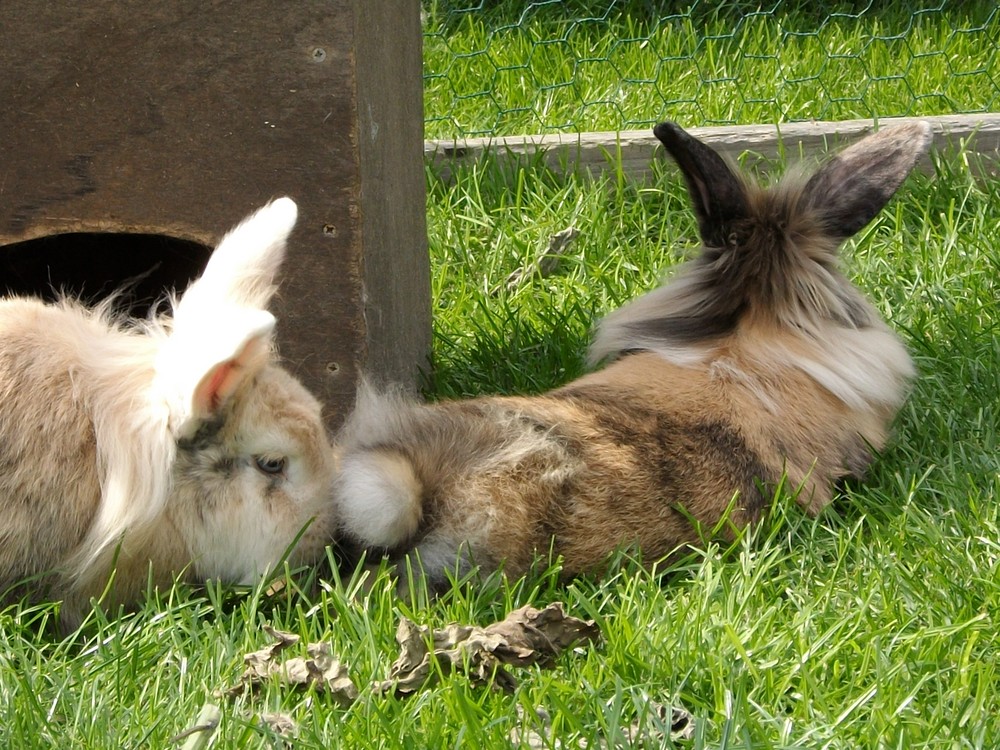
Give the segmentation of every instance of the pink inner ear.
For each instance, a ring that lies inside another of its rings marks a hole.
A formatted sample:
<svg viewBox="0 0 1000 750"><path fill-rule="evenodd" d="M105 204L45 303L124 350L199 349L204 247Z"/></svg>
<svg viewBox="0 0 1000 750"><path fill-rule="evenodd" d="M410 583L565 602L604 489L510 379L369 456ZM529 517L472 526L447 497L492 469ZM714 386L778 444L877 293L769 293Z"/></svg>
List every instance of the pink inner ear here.
<svg viewBox="0 0 1000 750"><path fill-rule="evenodd" d="M196 387L193 397L193 405L196 413L205 416L216 413L237 388L242 380L253 372L258 364L262 364L262 360L268 349L268 336L256 336L249 339L235 356L213 366Z"/></svg>
<svg viewBox="0 0 1000 750"><path fill-rule="evenodd" d="M213 413L220 407L225 395L230 392L229 383L236 370L240 369L239 364L232 360L218 364L211 373L199 400L204 399L208 412Z"/></svg>

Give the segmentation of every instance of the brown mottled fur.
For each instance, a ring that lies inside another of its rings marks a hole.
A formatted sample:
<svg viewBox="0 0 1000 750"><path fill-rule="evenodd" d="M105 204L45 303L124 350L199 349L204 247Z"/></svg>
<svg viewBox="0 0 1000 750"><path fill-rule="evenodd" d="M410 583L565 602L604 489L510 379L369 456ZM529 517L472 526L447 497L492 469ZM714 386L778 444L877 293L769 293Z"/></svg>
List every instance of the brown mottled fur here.
<svg viewBox="0 0 1000 750"><path fill-rule="evenodd" d="M611 360L609 365L549 394L529 398L497 397L419 406L363 387L356 410L339 439L338 513L345 537L397 555L417 550L426 573L436 582L459 561L520 573L551 546L569 574L599 569L615 549L634 544L652 561L698 539L693 519L710 529L725 517L740 526L758 519L777 484L786 477L804 508L815 514L829 502L838 478L863 475L872 453L884 446L891 421L903 400L913 368L904 348L858 291L837 269L836 252L840 243L870 221L895 192L930 141L926 124L887 130L856 143L807 178L791 176L769 190L748 183L710 148L668 122L654 129L684 174L705 245L701 254L667 284L606 317L591 348L594 361Z"/></svg>

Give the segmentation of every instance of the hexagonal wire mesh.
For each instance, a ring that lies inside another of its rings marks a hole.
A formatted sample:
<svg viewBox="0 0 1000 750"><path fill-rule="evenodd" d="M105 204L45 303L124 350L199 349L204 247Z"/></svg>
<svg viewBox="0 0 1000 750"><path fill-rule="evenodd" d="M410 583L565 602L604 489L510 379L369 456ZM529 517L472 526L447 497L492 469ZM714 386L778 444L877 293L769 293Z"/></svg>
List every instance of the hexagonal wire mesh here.
<svg viewBox="0 0 1000 750"><path fill-rule="evenodd" d="M691 125L738 124L993 112L1000 108L1000 9L995 2L963 0L933 2L788 0L656 2L652 0L439 0L424 5L425 136L435 138L642 129L665 117Z"/></svg>

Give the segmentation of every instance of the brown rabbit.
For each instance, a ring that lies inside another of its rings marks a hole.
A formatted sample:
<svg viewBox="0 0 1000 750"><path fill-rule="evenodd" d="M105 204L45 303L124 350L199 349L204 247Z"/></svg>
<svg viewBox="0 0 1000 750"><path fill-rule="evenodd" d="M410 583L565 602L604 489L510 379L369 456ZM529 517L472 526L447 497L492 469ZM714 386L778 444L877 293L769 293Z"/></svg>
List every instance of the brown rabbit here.
<svg viewBox="0 0 1000 750"><path fill-rule="evenodd" d="M398 555L416 550L431 586L472 564L519 574L549 548L562 557L566 575L601 569L614 549L634 544L652 562L699 538L695 522L712 529L729 511L738 526L757 520L782 476L798 490L797 501L813 514L830 502L836 479L860 475L886 440L890 423L903 401L914 369L905 349L862 295L837 269L837 247L873 219L899 187L930 142L931 128L923 123L883 130L852 145L811 175L790 176L769 190L749 183L712 150L673 123L662 123L653 130L682 171L698 221L704 249L667 284L614 312L601 322L591 352L591 361L611 363L559 389L537 397L491 397L421 406L363 389L355 412L337 441L342 454L336 495L343 535L365 546Z"/></svg>
<svg viewBox="0 0 1000 750"><path fill-rule="evenodd" d="M297 210L288 198L273 201L227 235L211 257L203 275L174 304L173 315L144 321L117 321L104 309L90 310L69 299L50 305L29 297L0 300L0 600L16 595L64 599L62 622L71 626L91 597L101 595L115 567L110 602L131 602L145 587L151 566L156 583L183 572L190 578L248 582L272 569L303 530L292 559L311 561L320 558L334 530L332 496L334 461L317 402L293 377L275 364L271 343L275 319L266 310Z"/></svg>

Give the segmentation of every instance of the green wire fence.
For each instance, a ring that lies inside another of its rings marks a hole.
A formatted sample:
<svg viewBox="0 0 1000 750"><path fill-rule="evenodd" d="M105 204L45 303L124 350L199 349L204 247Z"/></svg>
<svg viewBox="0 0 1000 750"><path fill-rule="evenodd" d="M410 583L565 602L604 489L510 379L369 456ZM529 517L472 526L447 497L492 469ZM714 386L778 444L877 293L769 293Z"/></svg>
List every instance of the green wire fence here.
<svg viewBox="0 0 1000 750"><path fill-rule="evenodd" d="M440 0L424 4L425 137L448 138L546 133L642 129L665 117L693 126L982 113L1000 110L1000 10L997 3L977 0L932 2L787 0L655 2L651 0L536 0L532 2Z"/></svg>

